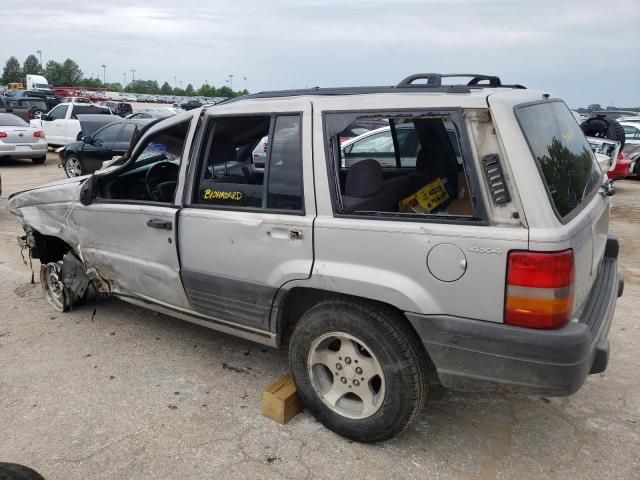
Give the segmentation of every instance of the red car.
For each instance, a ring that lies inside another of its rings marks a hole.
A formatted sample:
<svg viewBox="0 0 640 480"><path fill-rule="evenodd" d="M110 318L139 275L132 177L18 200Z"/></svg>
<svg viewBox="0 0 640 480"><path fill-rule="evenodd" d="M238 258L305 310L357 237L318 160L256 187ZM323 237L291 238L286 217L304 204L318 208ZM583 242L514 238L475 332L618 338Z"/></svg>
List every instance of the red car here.
<svg viewBox="0 0 640 480"><path fill-rule="evenodd" d="M629 170L631 161L629 157L627 156L621 151L618 155L614 169L607 173L609 179L614 180L619 180L625 178L629 174Z"/></svg>

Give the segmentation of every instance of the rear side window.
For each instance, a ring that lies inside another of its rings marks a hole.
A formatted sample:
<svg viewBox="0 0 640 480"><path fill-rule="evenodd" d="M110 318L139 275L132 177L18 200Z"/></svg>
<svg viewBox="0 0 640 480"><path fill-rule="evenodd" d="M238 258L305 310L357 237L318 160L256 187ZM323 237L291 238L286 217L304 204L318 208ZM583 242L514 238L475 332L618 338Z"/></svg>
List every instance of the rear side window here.
<svg viewBox="0 0 640 480"><path fill-rule="evenodd" d="M580 205L590 199L601 183L602 173L592 153L585 137L570 111L563 102L554 101L516 107L516 115L534 158L538 164L552 203L560 219L565 219L578 210Z"/></svg>

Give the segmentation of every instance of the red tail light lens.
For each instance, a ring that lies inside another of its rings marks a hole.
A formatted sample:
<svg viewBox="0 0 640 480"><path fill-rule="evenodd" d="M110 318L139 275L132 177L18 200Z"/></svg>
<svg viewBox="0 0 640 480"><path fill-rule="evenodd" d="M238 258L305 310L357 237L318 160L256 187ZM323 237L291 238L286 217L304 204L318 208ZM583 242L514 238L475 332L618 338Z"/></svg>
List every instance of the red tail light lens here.
<svg viewBox="0 0 640 480"><path fill-rule="evenodd" d="M507 286L505 304L505 323L529 328L550 329L562 327L569 321L572 311L575 274L573 250L569 250L557 252L543 252L513 251L509 253L507 273Z"/></svg>
<svg viewBox="0 0 640 480"><path fill-rule="evenodd" d="M8 134L6 132L2 131L0 131L0 138L4 138L8 137Z"/></svg>
<svg viewBox="0 0 640 480"><path fill-rule="evenodd" d="M44 131L35 131L33 134L34 137L39 138L45 138L45 134Z"/></svg>

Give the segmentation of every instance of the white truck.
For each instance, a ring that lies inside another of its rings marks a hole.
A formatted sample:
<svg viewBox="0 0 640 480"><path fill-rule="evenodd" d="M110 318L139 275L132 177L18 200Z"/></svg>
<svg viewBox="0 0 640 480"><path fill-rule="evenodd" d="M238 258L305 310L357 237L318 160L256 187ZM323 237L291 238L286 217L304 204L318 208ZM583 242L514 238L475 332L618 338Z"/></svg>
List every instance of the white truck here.
<svg viewBox="0 0 640 480"><path fill-rule="evenodd" d="M39 119L34 119L30 122L32 126L36 126L44 131L50 146L63 146L81 139L82 135L81 128L77 115L92 114L99 114L112 115L111 109L105 107L72 102L59 104L46 114L42 115Z"/></svg>
<svg viewBox="0 0 640 480"><path fill-rule="evenodd" d="M31 90L38 91L44 91L51 94L51 89L50 85L48 81L44 76L38 75L26 75L26 90L33 91Z"/></svg>

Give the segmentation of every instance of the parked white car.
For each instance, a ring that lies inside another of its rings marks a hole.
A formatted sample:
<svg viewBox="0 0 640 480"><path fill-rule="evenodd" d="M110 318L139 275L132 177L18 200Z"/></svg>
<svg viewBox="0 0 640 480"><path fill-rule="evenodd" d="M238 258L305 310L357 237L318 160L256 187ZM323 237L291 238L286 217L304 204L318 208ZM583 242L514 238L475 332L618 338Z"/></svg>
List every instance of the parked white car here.
<svg viewBox="0 0 640 480"><path fill-rule="evenodd" d="M625 144L624 153L628 156L631 161L629 169L629 174L633 176L640 176L640 117L628 117L625 121L620 121L625 133Z"/></svg>
<svg viewBox="0 0 640 480"><path fill-rule="evenodd" d="M78 103L62 103L53 108L51 111L37 119L31 120L31 126L42 129L45 133L50 145L55 146L63 146L73 142L81 140L82 135L80 123L76 116L79 114L99 114L112 115L111 109L95 105L90 105Z"/></svg>
<svg viewBox="0 0 640 480"><path fill-rule="evenodd" d="M31 126L22 119L12 114L0 113L0 159L4 158L23 159L31 159L34 164L43 164L46 160L46 155L48 146L45 137L45 133L40 129Z"/></svg>

